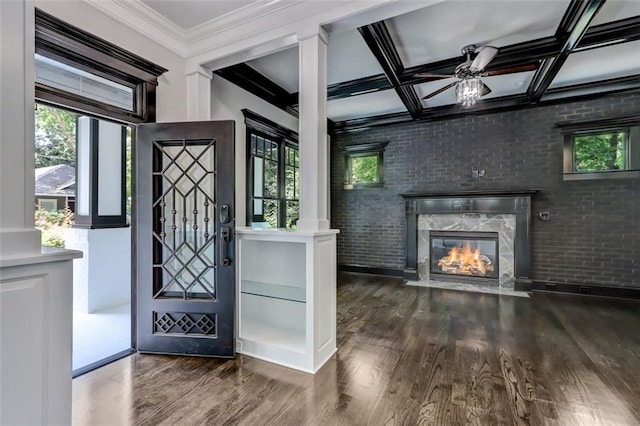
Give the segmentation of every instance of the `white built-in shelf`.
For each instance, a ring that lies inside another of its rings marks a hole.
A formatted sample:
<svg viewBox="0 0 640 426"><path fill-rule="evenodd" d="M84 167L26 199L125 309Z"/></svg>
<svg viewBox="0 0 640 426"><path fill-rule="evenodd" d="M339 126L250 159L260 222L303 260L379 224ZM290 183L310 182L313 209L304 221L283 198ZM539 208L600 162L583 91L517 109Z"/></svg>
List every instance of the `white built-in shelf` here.
<svg viewBox="0 0 640 426"><path fill-rule="evenodd" d="M306 291L304 283L299 286L294 286L261 282L246 280L241 280L241 293L272 298L304 303L306 302Z"/></svg>
<svg viewBox="0 0 640 426"><path fill-rule="evenodd" d="M242 325L242 335L243 339L258 342L266 342L271 346L275 346L295 352L303 354L306 350L306 336L304 330L295 330L276 327L267 322L251 321L245 320Z"/></svg>

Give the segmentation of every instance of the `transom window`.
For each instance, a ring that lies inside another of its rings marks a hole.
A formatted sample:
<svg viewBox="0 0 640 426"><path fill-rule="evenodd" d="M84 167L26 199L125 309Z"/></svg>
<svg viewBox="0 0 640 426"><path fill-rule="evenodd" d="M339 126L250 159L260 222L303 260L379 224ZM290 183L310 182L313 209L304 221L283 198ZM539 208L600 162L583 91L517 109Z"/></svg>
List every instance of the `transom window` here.
<svg viewBox="0 0 640 426"><path fill-rule="evenodd" d="M248 226L261 227L295 229L299 214L299 157L297 141L297 135L260 116L247 110L243 110L247 125L247 151L248 155L247 174L247 222Z"/></svg>

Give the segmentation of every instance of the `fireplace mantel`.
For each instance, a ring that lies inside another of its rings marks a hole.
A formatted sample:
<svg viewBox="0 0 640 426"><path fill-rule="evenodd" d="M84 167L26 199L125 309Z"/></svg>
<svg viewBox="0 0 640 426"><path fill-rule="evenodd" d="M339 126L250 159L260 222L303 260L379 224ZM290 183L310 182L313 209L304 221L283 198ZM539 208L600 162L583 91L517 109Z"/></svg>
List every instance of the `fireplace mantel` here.
<svg viewBox="0 0 640 426"><path fill-rule="evenodd" d="M416 192L400 194L405 200L406 226L406 261L404 273L404 277L409 280L418 280L418 216L426 214L513 214L516 218L516 226L514 246L516 283L528 281L530 273L531 255L530 238L531 216L531 197L539 190L531 189L520 190L496 190L474 191L440 192Z"/></svg>

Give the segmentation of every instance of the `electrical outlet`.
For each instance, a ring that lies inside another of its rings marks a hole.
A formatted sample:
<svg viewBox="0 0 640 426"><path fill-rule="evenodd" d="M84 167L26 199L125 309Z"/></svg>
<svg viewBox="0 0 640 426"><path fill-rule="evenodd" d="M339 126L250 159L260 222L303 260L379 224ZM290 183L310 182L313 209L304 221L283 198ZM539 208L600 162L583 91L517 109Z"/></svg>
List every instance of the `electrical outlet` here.
<svg viewBox="0 0 640 426"><path fill-rule="evenodd" d="M580 289L579 288L581 294L591 294L591 292L592 288L587 286L581 286Z"/></svg>
<svg viewBox="0 0 640 426"><path fill-rule="evenodd" d="M539 212L538 215L539 219L543 221L549 221L550 219L550 212L546 211L542 211L544 212Z"/></svg>

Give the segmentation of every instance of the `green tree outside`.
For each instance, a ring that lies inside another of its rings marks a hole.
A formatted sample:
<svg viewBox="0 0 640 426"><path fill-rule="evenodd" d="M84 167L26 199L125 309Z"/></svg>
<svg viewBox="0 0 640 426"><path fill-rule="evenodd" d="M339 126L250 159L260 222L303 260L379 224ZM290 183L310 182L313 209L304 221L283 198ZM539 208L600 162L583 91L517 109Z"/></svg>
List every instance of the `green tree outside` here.
<svg viewBox="0 0 640 426"><path fill-rule="evenodd" d="M625 152L627 133L622 131L585 135L580 135L574 136L575 168L577 172L589 172L613 170L624 170L626 152Z"/></svg>
<svg viewBox="0 0 640 426"><path fill-rule="evenodd" d="M365 182L374 183L378 181L378 155L370 155L372 156L351 157L351 183L363 183Z"/></svg>
<svg viewBox="0 0 640 426"><path fill-rule="evenodd" d="M64 164L74 166L75 164L76 146L76 114L68 111L38 104L35 113L35 167L38 168Z"/></svg>

